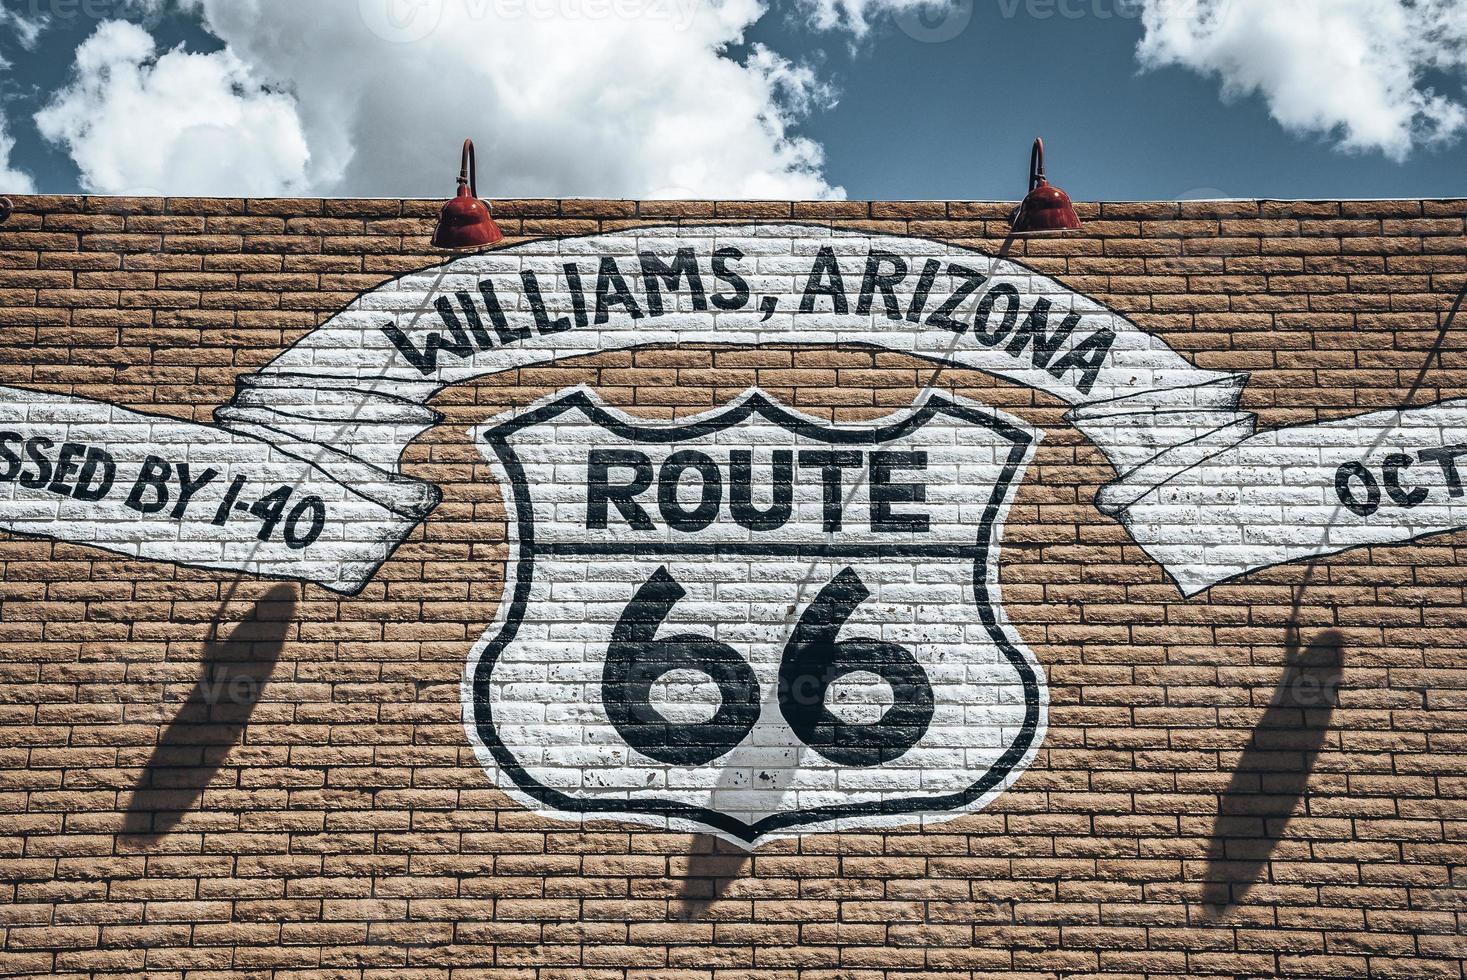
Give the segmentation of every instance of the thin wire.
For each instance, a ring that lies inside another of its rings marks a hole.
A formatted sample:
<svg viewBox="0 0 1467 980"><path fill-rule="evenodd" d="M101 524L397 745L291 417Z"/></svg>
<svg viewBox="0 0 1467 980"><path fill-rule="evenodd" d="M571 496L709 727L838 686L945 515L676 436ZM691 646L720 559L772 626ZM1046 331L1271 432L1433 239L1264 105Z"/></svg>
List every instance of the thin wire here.
<svg viewBox="0 0 1467 980"><path fill-rule="evenodd" d="M1457 293L1453 303L1406 396L1403 408L1411 408L1435 359L1440 364L1443 343L1452 327L1467 294L1467 285ZM1296 590L1288 622L1289 634L1285 644L1291 653L1299 648L1298 617L1302 608L1304 594L1311 585L1318 566L1318 558L1308 560L1304 579ZM1390 430L1384 428L1365 453L1367 457L1372 454L1383 444ZM1343 503L1339 503L1333 510L1325 527L1327 531L1343 510Z"/></svg>

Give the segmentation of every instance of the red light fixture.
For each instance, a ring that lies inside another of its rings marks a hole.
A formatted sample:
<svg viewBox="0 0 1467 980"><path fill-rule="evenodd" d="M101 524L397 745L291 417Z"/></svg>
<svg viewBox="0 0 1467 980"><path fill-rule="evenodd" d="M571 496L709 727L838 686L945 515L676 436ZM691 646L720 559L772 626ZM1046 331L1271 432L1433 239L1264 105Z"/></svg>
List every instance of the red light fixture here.
<svg viewBox="0 0 1467 980"><path fill-rule="evenodd" d="M1011 233L1016 235L1077 230L1082 227L1069 196L1061 189L1048 183L1044 167L1044 148L1042 139L1036 138L1032 147L1028 193L1011 218Z"/></svg>
<svg viewBox="0 0 1467 980"><path fill-rule="evenodd" d="M472 249L494 244L505 237L493 220L488 206L477 197L476 159L472 140L464 140L460 171L456 196L443 207L432 242L433 247L453 250Z"/></svg>

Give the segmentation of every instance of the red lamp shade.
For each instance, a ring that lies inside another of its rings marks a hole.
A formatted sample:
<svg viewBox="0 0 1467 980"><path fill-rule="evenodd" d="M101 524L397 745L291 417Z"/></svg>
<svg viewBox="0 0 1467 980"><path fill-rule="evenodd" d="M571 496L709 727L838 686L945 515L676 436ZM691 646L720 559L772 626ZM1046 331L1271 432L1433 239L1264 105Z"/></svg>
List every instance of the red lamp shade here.
<svg viewBox="0 0 1467 980"><path fill-rule="evenodd" d="M456 196L444 205L432 242L433 246L444 249L472 249L494 244L505 237L493 220L488 206L477 197L476 180L476 160L472 140L464 140L461 169Z"/></svg>
<svg viewBox="0 0 1467 980"><path fill-rule="evenodd" d="M1061 189L1048 183L1044 169L1044 151L1042 139L1036 138L1032 148L1028 194L1014 213L1011 222L1011 234L1028 234L1080 229L1082 225L1068 195Z"/></svg>

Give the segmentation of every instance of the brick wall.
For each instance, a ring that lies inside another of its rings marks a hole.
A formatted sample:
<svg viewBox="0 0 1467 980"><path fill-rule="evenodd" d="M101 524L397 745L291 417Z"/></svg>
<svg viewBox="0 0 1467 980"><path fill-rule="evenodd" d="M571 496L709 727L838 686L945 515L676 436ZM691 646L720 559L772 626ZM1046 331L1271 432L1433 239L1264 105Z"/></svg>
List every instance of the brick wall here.
<svg viewBox="0 0 1467 980"><path fill-rule="evenodd" d="M755 348L662 347L579 356L452 386L432 400L445 419L409 447L403 471L440 486L445 499L358 594L121 557L80 544L9 534L0 544L0 972L9 975L204 977L873 977L898 970L920 975L1460 976L1467 961L1467 755L1463 536L1443 535L1259 571L1188 600L1093 498L1114 475L1106 459L1064 419L1068 405L1028 387L871 348L780 345ZM710 835L606 821L579 826L535 814L494 787L466 737L459 686L470 649L497 615L508 554L501 492L470 432L490 418L577 383L631 415L663 421L718 407L755 385L805 413L842 422L870 421L910 403L923 386L993 406L1044 432L1004 528L1001 574L1007 616L1049 680L1048 730L1028 770L978 814L880 831L816 832L742 849ZM511 241L659 224L794 220L999 251L1126 316L1204 369L1251 374L1242 401L1266 429L1467 395L1460 326L1442 333L1467 279L1467 201L1154 203L1085 205L1083 233L1005 242L1007 204L499 201L495 214ZM0 228L0 382L204 423L235 394L235 382L383 281L443 260L426 247L438 202L30 198Z"/></svg>

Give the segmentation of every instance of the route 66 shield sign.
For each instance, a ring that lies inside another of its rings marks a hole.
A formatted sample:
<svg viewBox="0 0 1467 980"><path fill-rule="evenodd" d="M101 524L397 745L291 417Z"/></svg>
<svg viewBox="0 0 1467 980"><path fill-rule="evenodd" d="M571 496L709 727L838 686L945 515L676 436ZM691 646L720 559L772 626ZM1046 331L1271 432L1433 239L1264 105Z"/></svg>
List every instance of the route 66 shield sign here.
<svg viewBox="0 0 1467 980"><path fill-rule="evenodd" d="M577 387L485 424L476 434L503 487L511 552L499 615L469 656L464 692L469 736L496 785L527 806L561 817L612 817L716 834L744 844L812 829L889 825L977 810L1018 776L1042 740L1047 699L1042 673L1002 614L997 575L1002 519L1039 436L1028 425L977 404L933 395L897 415L861 425L836 425L793 412L756 389L719 410L673 423L638 421Z"/></svg>

